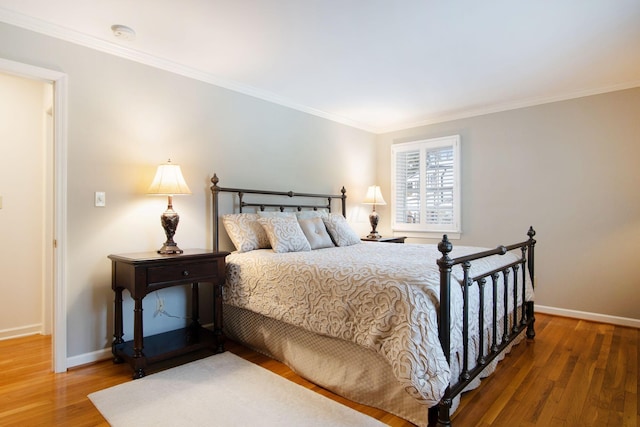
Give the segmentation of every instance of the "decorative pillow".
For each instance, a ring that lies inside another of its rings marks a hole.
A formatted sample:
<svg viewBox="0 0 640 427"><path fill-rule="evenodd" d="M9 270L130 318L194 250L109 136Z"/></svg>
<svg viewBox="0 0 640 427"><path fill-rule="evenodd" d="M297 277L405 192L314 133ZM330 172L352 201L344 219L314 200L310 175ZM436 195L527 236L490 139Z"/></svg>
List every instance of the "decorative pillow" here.
<svg viewBox="0 0 640 427"><path fill-rule="evenodd" d="M335 246L328 233L325 225L321 217L316 217L314 218L298 219L298 222L309 243L312 250L331 247Z"/></svg>
<svg viewBox="0 0 640 427"><path fill-rule="evenodd" d="M299 221L301 219L318 218L323 218L328 216L328 212L324 211L304 210L306 211L299 211L295 213L295 214Z"/></svg>
<svg viewBox="0 0 640 427"><path fill-rule="evenodd" d="M340 214L331 213L328 217L322 219L324 222L329 233L337 246L350 246L361 242L360 238L347 222L345 218Z"/></svg>
<svg viewBox="0 0 640 427"><path fill-rule="evenodd" d="M262 218L283 217L291 217L295 218L295 213L293 212L270 211L259 211L258 210L257 215Z"/></svg>
<svg viewBox="0 0 640 427"><path fill-rule="evenodd" d="M237 214L227 214L222 216L222 221L227 232L236 249L240 252L247 252L257 249L270 248L269 240L263 228L258 222L259 215L252 213L239 213Z"/></svg>
<svg viewBox="0 0 640 427"><path fill-rule="evenodd" d="M310 251L311 247L302 230L295 216L286 217L278 216L272 217L262 217L257 220L262 226L265 231L274 251L280 253L289 252Z"/></svg>

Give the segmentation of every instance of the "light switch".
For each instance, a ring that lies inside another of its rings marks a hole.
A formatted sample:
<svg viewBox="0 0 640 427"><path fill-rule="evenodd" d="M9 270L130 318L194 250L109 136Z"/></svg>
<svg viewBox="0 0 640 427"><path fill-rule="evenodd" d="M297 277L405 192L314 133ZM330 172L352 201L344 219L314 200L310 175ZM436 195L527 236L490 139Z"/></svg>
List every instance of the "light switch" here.
<svg viewBox="0 0 640 427"><path fill-rule="evenodd" d="M105 192L95 192L95 207L105 207L106 205L106 196Z"/></svg>

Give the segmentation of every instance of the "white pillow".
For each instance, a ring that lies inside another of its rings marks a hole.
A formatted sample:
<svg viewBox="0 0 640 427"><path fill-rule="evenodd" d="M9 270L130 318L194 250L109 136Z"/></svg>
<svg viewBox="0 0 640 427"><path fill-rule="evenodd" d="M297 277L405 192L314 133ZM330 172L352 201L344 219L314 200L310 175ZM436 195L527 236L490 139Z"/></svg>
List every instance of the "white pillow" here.
<svg viewBox="0 0 640 427"><path fill-rule="evenodd" d="M240 252L247 252L257 249L270 248L269 240L263 228L258 222L258 215L254 213L239 213L237 214L227 214L222 216L222 221L227 232L236 249Z"/></svg>
<svg viewBox="0 0 640 427"><path fill-rule="evenodd" d="M328 233L325 225L321 217L312 218L298 219L299 224L310 245L311 250L331 247L335 246Z"/></svg>
<svg viewBox="0 0 640 427"><path fill-rule="evenodd" d="M361 242L360 238L347 222L345 218L340 214L331 213L328 217L322 219L323 220L329 233L337 246L350 246Z"/></svg>
<svg viewBox="0 0 640 427"><path fill-rule="evenodd" d="M310 251L311 247L300 226L295 216L286 217L278 216L272 217L262 217L257 220L264 229L274 251L280 253L289 252Z"/></svg>
<svg viewBox="0 0 640 427"><path fill-rule="evenodd" d="M295 213L293 212L270 211L259 211L258 210L257 215L262 218L281 217L294 217L295 219Z"/></svg>
<svg viewBox="0 0 640 427"><path fill-rule="evenodd" d="M329 214L325 211L303 210L305 211L297 211L295 214L299 221L301 219L318 218L322 218L327 216Z"/></svg>

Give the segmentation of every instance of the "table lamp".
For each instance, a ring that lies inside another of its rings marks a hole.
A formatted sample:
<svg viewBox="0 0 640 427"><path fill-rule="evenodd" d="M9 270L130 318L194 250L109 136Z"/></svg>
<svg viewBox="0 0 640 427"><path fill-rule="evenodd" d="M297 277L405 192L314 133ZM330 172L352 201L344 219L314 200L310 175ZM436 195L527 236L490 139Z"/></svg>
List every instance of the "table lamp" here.
<svg viewBox="0 0 640 427"><path fill-rule="evenodd" d="M370 233L366 238L373 239L379 239L382 237L376 230L379 220L379 216L375 209L376 209L376 205L386 205L386 203L382 196L381 191L379 186L370 186L367 191L367 193L363 202L365 204L369 204L373 205L373 209L369 217L370 222L372 229Z"/></svg>
<svg viewBox="0 0 640 427"><path fill-rule="evenodd" d="M184 252L174 243L173 237L177 228L179 220L179 215L173 210L172 199L174 195L181 195L192 194L184 179L179 165L171 163L170 158L166 164L159 165L154 179L147 192L148 194L157 195L164 195L168 196L168 205L167 209L161 216L161 223L165 232L167 240L157 252L161 254L180 254Z"/></svg>

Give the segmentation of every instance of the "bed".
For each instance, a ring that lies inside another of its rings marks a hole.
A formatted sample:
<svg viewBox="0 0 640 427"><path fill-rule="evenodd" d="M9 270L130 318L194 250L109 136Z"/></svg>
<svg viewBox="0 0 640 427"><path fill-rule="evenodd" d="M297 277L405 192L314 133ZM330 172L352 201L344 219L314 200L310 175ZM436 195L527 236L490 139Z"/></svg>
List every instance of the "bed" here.
<svg viewBox="0 0 640 427"><path fill-rule="evenodd" d="M451 416L462 392L478 386L480 379L490 374L507 351L524 338L534 339L533 291L535 232L530 227L526 241L493 249L453 246L445 234L438 245L394 244L361 241L346 222L346 190L336 195L269 191L220 187L215 173L212 180L213 247L219 249L221 232L226 232L236 249L227 259L227 276L223 294L225 335L290 366L295 372L319 385L356 402L379 408L419 425L451 425ZM221 193L230 193L231 212L220 214ZM340 204L340 212L334 212L333 203Z"/></svg>

